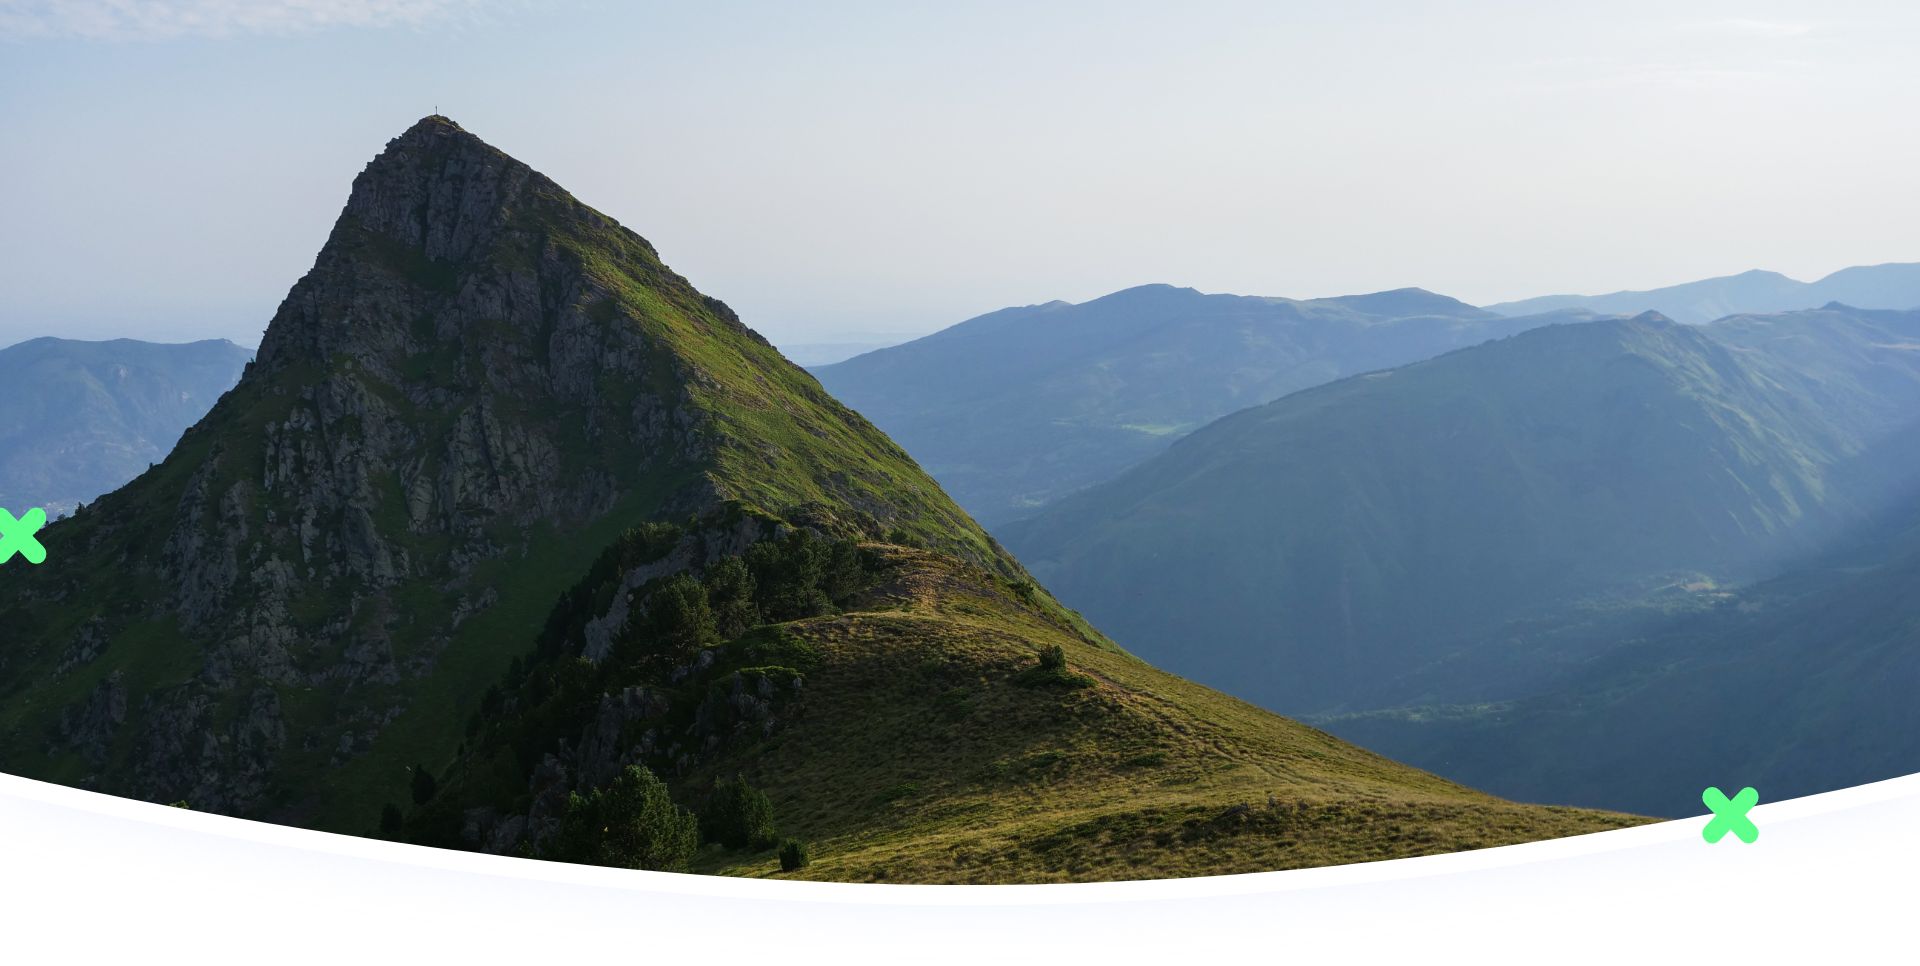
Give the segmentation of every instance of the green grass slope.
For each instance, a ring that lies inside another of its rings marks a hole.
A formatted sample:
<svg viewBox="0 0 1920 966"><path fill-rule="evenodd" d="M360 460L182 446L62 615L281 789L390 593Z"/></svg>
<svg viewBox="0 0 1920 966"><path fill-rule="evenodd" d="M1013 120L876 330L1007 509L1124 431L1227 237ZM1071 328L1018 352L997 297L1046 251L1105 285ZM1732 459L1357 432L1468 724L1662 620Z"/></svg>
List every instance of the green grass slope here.
<svg viewBox="0 0 1920 966"><path fill-rule="evenodd" d="M414 812L405 835L423 842L543 855L548 837L517 833L553 820L548 790L569 780L589 785L615 761L637 761L668 778L677 800L704 809L718 783L742 779L768 794L780 835L807 841L813 862L802 870L782 873L772 843L731 848L710 842L691 858L692 871L859 881L992 883L1082 881L1249 872L1430 854L1622 827L1642 821L1625 815L1507 803L1379 757L1323 733L1160 671L1117 649L1030 586L925 550L866 544L860 574L820 613L759 626L652 671L616 657L588 669L568 659L564 648L533 655L473 726L463 755L444 771L437 797ZM1038 658L1049 645L1062 649L1065 668L1043 672ZM609 760L607 737L615 733L634 751Z"/></svg>

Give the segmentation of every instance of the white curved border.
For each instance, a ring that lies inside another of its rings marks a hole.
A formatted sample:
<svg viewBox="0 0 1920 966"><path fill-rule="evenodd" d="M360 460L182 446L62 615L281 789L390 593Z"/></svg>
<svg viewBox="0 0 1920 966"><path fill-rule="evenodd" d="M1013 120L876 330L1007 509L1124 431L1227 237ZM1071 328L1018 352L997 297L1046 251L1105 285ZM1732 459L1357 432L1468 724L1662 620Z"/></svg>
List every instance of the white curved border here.
<svg viewBox="0 0 1920 966"><path fill-rule="evenodd" d="M1193 879L1044 886L900 886L753 880L611 870L416 847L202 814L0 775L0 954L19 962L150 961L155 957L250 962L445 962L456 954L478 962L576 962L598 954L641 963L672 952L712 960L984 962L990 959L1149 962L1334 960L1339 961L1605 961L1631 955L1669 962L1693 950L1720 960L1745 947L1776 961L1828 962L1848 949L1882 950L1920 916L1919 775L1756 807L1759 842L1702 842L1702 818L1481 851L1329 868Z"/></svg>

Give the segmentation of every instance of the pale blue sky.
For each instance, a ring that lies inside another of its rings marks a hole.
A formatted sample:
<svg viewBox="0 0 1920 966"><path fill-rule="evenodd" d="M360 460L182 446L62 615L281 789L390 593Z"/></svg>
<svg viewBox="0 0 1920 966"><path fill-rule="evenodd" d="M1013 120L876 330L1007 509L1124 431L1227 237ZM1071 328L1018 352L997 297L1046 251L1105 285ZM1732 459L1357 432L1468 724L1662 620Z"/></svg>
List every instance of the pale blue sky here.
<svg viewBox="0 0 1920 966"><path fill-rule="evenodd" d="M221 335L250 345L323 240L356 172L391 137L435 107L654 241L668 262L777 341L834 341L872 332L924 332L1003 305L1085 298L1156 280L1216 291L1307 297L1417 285L1481 303L1543 293L1648 287L1763 266L1806 279L1849 264L1919 260L1920 10L1908 3L698 3L405 0L86 0L0 3L0 345L37 334L178 339Z"/></svg>

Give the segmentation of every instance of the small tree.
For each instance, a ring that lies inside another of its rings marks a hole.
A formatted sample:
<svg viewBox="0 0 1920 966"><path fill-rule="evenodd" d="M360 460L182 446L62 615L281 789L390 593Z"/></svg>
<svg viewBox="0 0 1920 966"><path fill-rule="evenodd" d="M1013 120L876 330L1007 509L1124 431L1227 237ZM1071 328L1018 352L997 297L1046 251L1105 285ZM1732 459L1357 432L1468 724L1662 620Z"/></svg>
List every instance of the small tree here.
<svg viewBox="0 0 1920 966"><path fill-rule="evenodd" d="M754 579L744 560L736 556L721 561L708 570L704 581L717 634L723 639L733 639L762 623L758 608L754 603L755 585Z"/></svg>
<svg viewBox="0 0 1920 966"><path fill-rule="evenodd" d="M398 833L404 825L404 815L396 804L389 802L383 806L379 826L381 834L387 836L392 836Z"/></svg>
<svg viewBox="0 0 1920 966"><path fill-rule="evenodd" d="M777 834L770 800L765 793L753 788L742 777L717 785L701 814L702 831L707 839L734 849L753 847L757 848L772 844Z"/></svg>
<svg viewBox="0 0 1920 966"><path fill-rule="evenodd" d="M412 770L411 795L413 802L416 806L423 805L433 797L437 790L437 782L425 766L417 763Z"/></svg>
<svg viewBox="0 0 1920 966"><path fill-rule="evenodd" d="M647 602L646 627L654 653L669 665L689 659L705 646L718 640L714 617L705 588L696 580L685 573L675 575L651 594Z"/></svg>
<svg viewBox="0 0 1920 966"><path fill-rule="evenodd" d="M649 870L681 871L698 846L698 823L694 815L674 804L665 784L643 766L630 765L609 785L584 796L573 793L555 836L552 856L562 861Z"/></svg>
<svg viewBox="0 0 1920 966"><path fill-rule="evenodd" d="M1096 683L1092 677L1068 670L1064 648L1057 644L1042 647L1036 664L1014 675L1015 683L1034 688L1047 687L1065 688L1070 690L1091 687Z"/></svg>
<svg viewBox="0 0 1920 966"><path fill-rule="evenodd" d="M782 872L790 872L805 867L810 864L810 856L807 844L797 839L789 838L782 843L779 854Z"/></svg>

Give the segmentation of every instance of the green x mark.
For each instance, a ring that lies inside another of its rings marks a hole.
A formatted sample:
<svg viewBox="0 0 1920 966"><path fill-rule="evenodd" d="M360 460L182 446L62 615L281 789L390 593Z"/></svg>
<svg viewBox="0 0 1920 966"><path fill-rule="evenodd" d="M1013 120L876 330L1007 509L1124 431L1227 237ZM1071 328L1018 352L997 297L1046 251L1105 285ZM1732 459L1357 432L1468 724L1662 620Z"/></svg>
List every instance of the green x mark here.
<svg viewBox="0 0 1920 966"><path fill-rule="evenodd" d="M32 564L44 562L46 555L45 549L34 536L46 523L45 511L41 508L36 507L27 510L23 516L17 519L6 509L0 507L0 563L8 562L16 552Z"/></svg>
<svg viewBox="0 0 1920 966"><path fill-rule="evenodd" d="M1745 843L1753 843L1758 837L1758 827L1745 815L1759 800L1758 792L1750 786L1742 789L1730 800L1718 787L1708 787L1702 794L1703 803L1713 812L1713 816L1704 828L1702 834L1707 843L1717 843L1729 830Z"/></svg>

